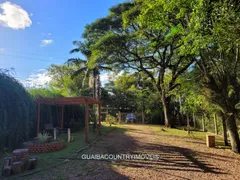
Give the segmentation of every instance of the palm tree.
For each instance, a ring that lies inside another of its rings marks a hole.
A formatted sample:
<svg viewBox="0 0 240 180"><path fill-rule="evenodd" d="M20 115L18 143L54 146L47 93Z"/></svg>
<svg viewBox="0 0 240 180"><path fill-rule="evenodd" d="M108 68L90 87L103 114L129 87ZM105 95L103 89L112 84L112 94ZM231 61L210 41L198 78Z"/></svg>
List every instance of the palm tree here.
<svg viewBox="0 0 240 180"><path fill-rule="evenodd" d="M73 78L82 73L85 73L85 77L83 81L83 87L87 77L89 77L89 86L92 87L93 87L93 97L99 99L100 101L101 91L100 72L104 70L111 70L111 68L107 67L102 64L96 64L93 68L89 68L88 65L89 59L91 55L91 51L89 49L89 44L87 43L83 43L79 41L74 41L73 44L78 47L70 51L71 55L73 53L80 53L84 55L87 60L85 60L78 58L74 58L68 59L67 64L73 64L77 66L78 68L74 73L73 71L72 78Z"/></svg>

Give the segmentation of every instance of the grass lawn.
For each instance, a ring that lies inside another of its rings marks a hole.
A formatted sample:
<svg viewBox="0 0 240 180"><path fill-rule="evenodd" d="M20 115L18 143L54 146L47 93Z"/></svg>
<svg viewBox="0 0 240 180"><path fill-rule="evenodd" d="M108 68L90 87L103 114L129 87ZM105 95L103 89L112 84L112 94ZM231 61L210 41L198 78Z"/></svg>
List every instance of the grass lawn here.
<svg viewBox="0 0 240 180"><path fill-rule="evenodd" d="M63 149L62 150L48 153L36 154L30 154L31 157L37 157L38 161L37 169L36 170L52 165L53 165L62 161L81 149L85 147L87 145L85 142L85 135L84 128L83 128L77 132L71 134L74 136L74 141L70 143L67 143L67 145L68 146ZM91 124L90 126L89 124L89 143L93 142L95 140L101 136L98 135L98 131L97 128L95 133L93 133ZM106 123L102 123L101 131L103 136L104 135L106 134L110 131L113 130L113 129L118 126L111 126L111 127L107 124ZM0 155L0 166L2 166L3 160L3 158L7 155L1 154ZM67 142L67 134L60 137L60 139L62 139L66 141ZM11 156L10 153L9 156ZM0 176L1 178L1 173Z"/></svg>
<svg viewBox="0 0 240 180"><path fill-rule="evenodd" d="M84 128L79 131L71 134L74 136L74 141L69 143L67 143L67 147L59 151L52 152L48 153L37 154L33 154L31 155L38 158L38 164L37 168L43 168L50 165L60 162L67 158L73 154L86 146L85 139ZM93 142L95 140L99 137L97 128L95 133L93 133L91 126L90 124L89 126L89 143ZM101 128L102 135L105 135L106 134L114 128L114 126L111 126L111 127L108 125L103 123L102 130ZM67 134L63 136L60 138L64 140L67 142Z"/></svg>
<svg viewBox="0 0 240 180"><path fill-rule="evenodd" d="M153 125L149 125L152 130L156 132L158 134L169 136L174 136L186 138L202 140L202 141L206 142L206 135L215 135L214 133L206 132L197 131L192 129L190 135L188 135L188 132L184 130L183 131L183 127L173 128L166 128L165 126ZM217 135L215 138L216 146L220 147L221 148L232 148L229 146L225 146L224 143L223 138L221 136ZM165 131L161 130L164 129Z"/></svg>

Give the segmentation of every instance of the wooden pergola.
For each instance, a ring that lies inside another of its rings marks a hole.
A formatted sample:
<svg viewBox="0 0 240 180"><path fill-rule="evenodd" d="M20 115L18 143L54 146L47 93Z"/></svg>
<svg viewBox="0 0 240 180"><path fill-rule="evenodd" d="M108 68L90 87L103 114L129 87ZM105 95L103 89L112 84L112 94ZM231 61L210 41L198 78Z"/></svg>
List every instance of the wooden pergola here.
<svg viewBox="0 0 240 180"><path fill-rule="evenodd" d="M37 131L38 134L40 131L40 118L41 104L44 104L61 106L61 128L63 128L64 120L64 105L73 105L84 104L85 106L85 142L88 143L88 139L89 123L89 104L97 104L99 108L98 109L98 114L99 120L98 118L99 123L98 127L99 131L99 135L101 135L100 126L101 128L101 108L102 102L92 97L64 97L60 98L40 98L35 101L37 101L38 109Z"/></svg>

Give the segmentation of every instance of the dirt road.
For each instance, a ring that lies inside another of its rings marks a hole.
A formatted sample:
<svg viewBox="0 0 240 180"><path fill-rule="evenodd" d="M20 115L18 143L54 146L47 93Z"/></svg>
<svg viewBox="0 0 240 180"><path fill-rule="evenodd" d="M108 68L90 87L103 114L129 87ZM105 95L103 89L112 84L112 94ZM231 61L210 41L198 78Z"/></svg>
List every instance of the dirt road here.
<svg viewBox="0 0 240 180"><path fill-rule="evenodd" d="M51 169L21 179L31 179L35 180L40 179L47 180L56 179L60 180L63 179L75 180L82 179L111 180L134 179L138 180L181 179L209 179L225 179L229 180L233 179L240 180L240 158L229 150L219 149L213 149L207 148L204 142L196 140L191 140L178 137L172 137L156 134L148 125L123 125L124 130L116 130L112 132L92 146L87 149L66 163ZM147 154L158 155L161 157L157 160L132 160L128 159L124 160L82 160L83 155L102 154Z"/></svg>

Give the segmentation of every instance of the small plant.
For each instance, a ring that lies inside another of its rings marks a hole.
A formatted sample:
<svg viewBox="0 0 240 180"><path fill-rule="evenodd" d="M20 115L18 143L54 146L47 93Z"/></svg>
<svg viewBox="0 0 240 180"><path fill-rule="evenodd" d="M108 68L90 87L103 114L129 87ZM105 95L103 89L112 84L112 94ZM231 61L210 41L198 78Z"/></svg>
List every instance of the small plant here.
<svg viewBox="0 0 240 180"><path fill-rule="evenodd" d="M45 132L43 133L39 133L38 135L39 143L41 144L46 143L49 137L49 133Z"/></svg>
<svg viewBox="0 0 240 180"><path fill-rule="evenodd" d="M105 120L105 122L109 123L110 127L112 124L116 124L116 122L117 122L115 117L108 114L107 113Z"/></svg>

